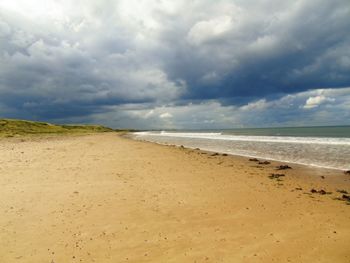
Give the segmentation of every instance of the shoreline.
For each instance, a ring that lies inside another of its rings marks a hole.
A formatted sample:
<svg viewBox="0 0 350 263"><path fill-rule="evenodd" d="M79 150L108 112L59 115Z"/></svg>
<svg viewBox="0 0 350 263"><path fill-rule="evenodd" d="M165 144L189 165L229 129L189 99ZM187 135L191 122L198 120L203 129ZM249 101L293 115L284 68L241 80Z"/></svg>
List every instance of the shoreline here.
<svg viewBox="0 0 350 263"><path fill-rule="evenodd" d="M124 139L143 143L147 144L156 145L161 147L178 149L188 151L193 151L198 152L202 154L206 154L210 158L214 157L211 155L222 157L228 157L235 161L244 163L246 165L262 169L267 169L271 172L269 173L280 172L274 168L278 166L283 165L289 165L293 168L291 170L287 170L293 176L300 172L303 174L299 179L307 181L309 179L317 181L320 177L327 177L334 182L341 188L342 183L345 181L350 185L350 175L345 174L345 170L333 168L323 167L305 164L298 163L294 163L289 161L283 161L271 159L261 158L263 157L251 156L239 155L216 151L207 150L198 148L187 147L187 146L171 144L149 141L142 139L138 140L133 138L128 134L124 134L124 135L119 136ZM267 165L262 164L258 164L258 162L252 162L248 160L255 159L262 162L267 161L271 163ZM286 170L282 170L281 172L287 171Z"/></svg>
<svg viewBox="0 0 350 263"><path fill-rule="evenodd" d="M349 169L336 168L327 166L319 166L321 165L302 163L279 159L268 158L255 155L250 155L236 154L223 151L215 151L209 150L202 148L198 148L186 146L183 147L194 150L196 149L200 149L201 151L214 153L227 154L231 156L241 157L246 158L258 158L259 160L276 162L281 163L285 163L293 165L303 166L311 168L320 169L333 170L331 171L344 172L349 171ZM164 143L152 141L150 141L143 139L142 138L138 139L131 137L134 135L130 134L126 134L122 136L124 137L133 140L137 141L154 143L155 144L167 146L174 146L179 147L182 145L177 145L168 143Z"/></svg>
<svg viewBox="0 0 350 263"><path fill-rule="evenodd" d="M274 161L266 165L260 165L245 157L219 154L187 148L175 147L127 138L117 133L90 135L28 138L0 140L0 189L2 193L0 204L0 261L33 263L40 262L136 262L287 262L349 262L350 256L348 249L350 238L350 207L345 200L336 200L344 195L336 190L350 191L350 175L338 174L331 170L291 165L292 169L277 171L275 167L284 163Z"/></svg>

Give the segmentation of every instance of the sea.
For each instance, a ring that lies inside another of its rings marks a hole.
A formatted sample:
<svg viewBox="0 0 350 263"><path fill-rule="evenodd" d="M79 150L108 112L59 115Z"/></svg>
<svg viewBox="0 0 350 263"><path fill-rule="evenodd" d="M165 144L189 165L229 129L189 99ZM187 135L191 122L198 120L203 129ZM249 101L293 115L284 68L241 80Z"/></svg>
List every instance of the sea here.
<svg viewBox="0 0 350 263"><path fill-rule="evenodd" d="M350 126L332 126L328 127L295 127L273 128L252 128L209 130L172 130L136 132L131 135L134 139L148 141L168 145L182 145L189 148L199 148L203 150L242 156L259 158L268 160L272 160L340 170L350 170Z"/></svg>

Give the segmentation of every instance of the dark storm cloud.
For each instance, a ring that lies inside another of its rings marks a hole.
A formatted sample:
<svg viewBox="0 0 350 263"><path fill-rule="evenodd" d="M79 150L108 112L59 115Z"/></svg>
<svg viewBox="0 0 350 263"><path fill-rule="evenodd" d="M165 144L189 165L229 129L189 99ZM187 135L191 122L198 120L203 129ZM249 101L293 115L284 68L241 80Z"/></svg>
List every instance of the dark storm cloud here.
<svg viewBox="0 0 350 263"><path fill-rule="evenodd" d="M348 86L350 82L350 73L349 55L350 37L347 33L350 26L350 4L346 1L292 1L288 5L271 12L263 8L249 12L251 7L246 5L237 10L225 13L215 20L211 16L195 23L185 37L189 41L184 44L172 46L175 54L167 65L169 74L175 78L184 78L190 87L186 96L192 98L204 98L237 97L241 96L262 97L275 93L289 93L298 92L319 87L341 87ZM234 21L236 11L238 19ZM278 1L270 1L275 3L279 5ZM223 28L220 33L220 26ZM239 21L240 17L243 23Z"/></svg>
<svg viewBox="0 0 350 263"><path fill-rule="evenodd" d="M88 121L100 121L113 126L155 126L170 125L188 126L201 121L207 125L215 124L201 113L195 111L206 110L208 106L216 108L217 118L231 125L239 123L222 116L232 115L232 111L246 107L252 110L292 94L303 94L294 109L307 110L302 107L309 97L331 106L331 98L305 93L320 88L338 88L350 86L350 37L348 33L350 26L350 5L347 0L328 1L324 0L293 1L261 0L176 1L154 0L96 1L50 1L46 0L28 1L21 0L15 1L5 0L0 3L0 115L5 116L68 122L79 120ZM269 123L282 119L269 111ZM293 110L294 114L284 111L285 122L300 110ZM191 113L192 119L183 112ZM310 109L309 114L317 114ZM251 118L251 123L259 124Z"/></svg>

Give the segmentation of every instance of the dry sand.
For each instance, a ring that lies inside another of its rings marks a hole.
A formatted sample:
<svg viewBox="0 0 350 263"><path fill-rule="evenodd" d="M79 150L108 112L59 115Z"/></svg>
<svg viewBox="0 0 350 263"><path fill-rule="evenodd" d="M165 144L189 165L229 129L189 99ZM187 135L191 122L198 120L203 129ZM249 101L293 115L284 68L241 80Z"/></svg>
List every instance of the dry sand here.
<svg viewBox="0 0 350 263"><path fill-rule="evenodd" d="M228 156L213 156L209 153L130 140L113 133L84 136L46 138L0 139L0 263L20 262L31 263L108 262L318 262L350 262L350 205L333 198L342 196L336 189L350 190L350 176L339 171L323 170L293 165L293 169L281 171L286 175L281 182L267 177L275 171L276 164L260 165L245 158ZM325 195L309 193L312 188L333 192Z"/></svg>

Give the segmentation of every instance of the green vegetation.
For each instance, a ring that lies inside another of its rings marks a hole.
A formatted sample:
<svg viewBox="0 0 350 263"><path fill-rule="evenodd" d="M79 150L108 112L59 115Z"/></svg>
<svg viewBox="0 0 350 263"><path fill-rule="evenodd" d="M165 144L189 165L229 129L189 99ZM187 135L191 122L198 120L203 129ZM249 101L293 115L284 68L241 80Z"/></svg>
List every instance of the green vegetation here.
<svg viewBox="0 0 350 263"><path fill-rule="evenodd" d="M27 121L23 120L5 119L0 119L0 137L12 137L20 135L50 134L81 134L101 132L110 132L115 130L110 128L98 125L59 125L42 122Z"/></svg>

